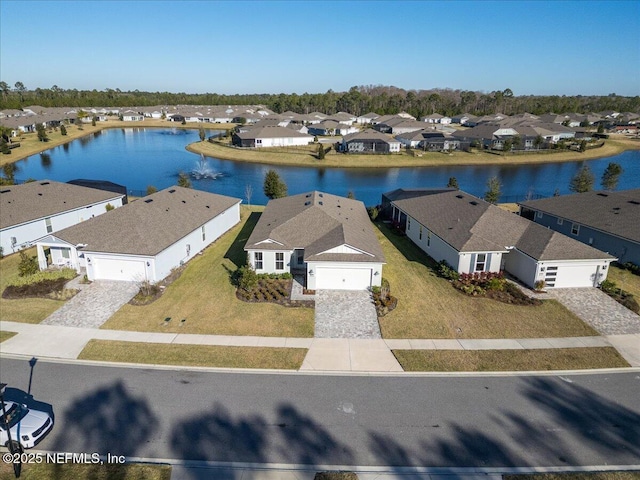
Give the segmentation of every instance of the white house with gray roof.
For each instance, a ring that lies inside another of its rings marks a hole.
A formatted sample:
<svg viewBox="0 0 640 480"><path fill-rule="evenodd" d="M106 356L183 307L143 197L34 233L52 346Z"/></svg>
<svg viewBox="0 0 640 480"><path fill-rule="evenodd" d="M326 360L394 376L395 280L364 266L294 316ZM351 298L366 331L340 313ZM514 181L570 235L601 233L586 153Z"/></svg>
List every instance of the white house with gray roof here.
<svg viewBox="0 0 640 480"><path fill-rule="evenodd" d="M544 281L547 288L587 287L597 286L606 279L609 264L617 259L613 256L546 228L462 191L444 191L440 190L417 192L413 195L402 195L402 189L384 195L390 201L392 218L415 244L437 261L445 261L459 273L490 272L506 271L530 287L535 287L536 282Z"/></svg>
<svg viewBox="0 0 640 480"><path fill-rule="evenodd" d="M201 191L174 186L130 203L121 208L42 238L37 242L38 260L41 269L47 269L51 264L68 266L80 272L86 269L88 280L159 281L166 277L173 269L187 262L239 222L239 199Z"/></svg>
<svg viewBox="0 0 640 480"><path fill-rule="evenodd" d="M307 193L271 200L264 211L245 245L249 264L257 273L288 273L304 275L306 289L362 290L381 285L382 269L385 259L363 203L359 201L314 191Z"/></svg>
<svg viewBox="0 0 640 480"><path fill-rule="evenodd" d="M278 126L268 126L262 127L256 124L255 128L251 128L234 134L232 138L233 144L240 147L260 148L269 147L298 146L308 145L313 142L313 136L284 127Z"/></svg>
<svg viewBox="0 0 640 480"><path fill-rule="evenodd" d="M125 195L103 190L47 180L43 180L17 185L2 186L0 190L0 245L5 256L31 246L37 239L97 216L104 214L109 204L115 208L122 206Z"/></svg>

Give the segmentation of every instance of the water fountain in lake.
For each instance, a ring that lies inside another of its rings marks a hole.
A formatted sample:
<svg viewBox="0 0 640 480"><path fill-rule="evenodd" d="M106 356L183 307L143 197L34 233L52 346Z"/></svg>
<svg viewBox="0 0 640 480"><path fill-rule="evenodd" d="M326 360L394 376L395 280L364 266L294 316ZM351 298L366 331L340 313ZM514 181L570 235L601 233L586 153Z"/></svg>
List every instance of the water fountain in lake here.
<svg viewBox="0 0 640 480"><path fill-rule="evenodd" d="M199 160L196 165L196 166L191 172L191 176L197 180L204 179L216 179L223 174L219 172L216 172L210 167L206 158L204 155L201 155Z"/></svg>

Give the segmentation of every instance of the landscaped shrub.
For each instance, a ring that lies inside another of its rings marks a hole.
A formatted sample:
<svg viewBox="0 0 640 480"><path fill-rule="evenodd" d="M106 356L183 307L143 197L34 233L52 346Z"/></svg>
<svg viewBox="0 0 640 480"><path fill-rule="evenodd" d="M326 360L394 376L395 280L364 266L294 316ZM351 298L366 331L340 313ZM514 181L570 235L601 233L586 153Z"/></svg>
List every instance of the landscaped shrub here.
<svg viewBox="0 0 640 480"><path fill-rule="evenodd" d="M39 282L52 280L63 279L67 282L77 276L77 272L73 269L69 268L64 268L60 270L38 271L36 273L26 276L21 276L10 282L9 285L16 286L30 285Z"/></svg>
<svg viewBox="0 0 640 480"><path fill-rule="evenodd" d="M380 287L374 286L371 289L372 296L378 317L384 316L396 308L398 302L397 298L390 295L390 285L387 279L383 277Z"/></svg>
<svg viewBox="0 0 640 480"><path fill-rule="evenodd" d="M618 287L615 282L608 280L604 280L600 286L601 290L607 294L612 298L630 310L636 313L640 313L640 306L635 298L633 294L625 291Z"/></svg>
<svg viewBox="0 0 640 480"><path fill-rule="evenodd" d="M379 208L375 206L371 207L370 206L367 210L371 220L374 221L376 220L379 214Z"/></svg>
<svg viewBox="0 0 640 480"><path fill-rule="evenodd" d="M245 265L236 270L232 276L232 280L233 284L239 288L248 292L255 288L258 282L258 277L254 270L249 266Z"/></svg>
<svg viewBox="0 0 640 480"><path fill-rule="evenodd" d="M39 271L39 267L38 263L37 256L31 256L27 254L23 251L19 253L20 257L20 261L18 267L18 275L21 277L33 275Z"/></svg>
<svg viewBox="0 0 640 480"><path fill-rule="evenodd" d="M441 260L436 268L436 273L441 277L446 279L455 281L460 278L460 274L455 270L444 260Z"/></svg>

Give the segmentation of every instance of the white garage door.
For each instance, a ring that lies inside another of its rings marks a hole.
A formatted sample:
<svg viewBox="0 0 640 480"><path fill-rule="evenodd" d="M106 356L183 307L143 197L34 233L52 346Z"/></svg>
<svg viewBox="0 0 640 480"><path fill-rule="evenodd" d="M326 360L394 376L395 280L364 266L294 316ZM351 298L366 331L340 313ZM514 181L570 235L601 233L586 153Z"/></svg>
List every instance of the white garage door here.
<svg viewBox="0 0 640 480"><path fill-rule="evenodd" d="M372 269L339 268L319 267L316 270L316 289L356 290L366 290L371 284Z"/></svg>
<svg viewBox="0 0 640 480"><path fill-rule="evenodd" d="M144 261L118 259L98 258L92 258L94 273L94 278L100 280L140 281L145 279L145 268Z"/></svg>

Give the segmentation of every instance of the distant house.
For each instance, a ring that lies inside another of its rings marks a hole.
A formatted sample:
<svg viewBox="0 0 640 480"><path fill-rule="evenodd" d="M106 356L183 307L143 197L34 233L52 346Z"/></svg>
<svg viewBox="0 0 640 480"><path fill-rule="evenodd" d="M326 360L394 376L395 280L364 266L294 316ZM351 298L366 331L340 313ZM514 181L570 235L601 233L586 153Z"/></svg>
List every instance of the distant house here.
<svg viewBox="0 0 640 480"><path fill-rule="evenodd" d="M371 129L343 136L342 143L339 149L345 153L396 153L400 152L401 143L397 140L385 134L384 134Z"/></svg>
<svg viewBox="0 0 640 480"><path fill-rule="evenodd" d="M432 123L444 124L448 124L452 123L452 118L436 113L433 113L433 114L422 117L421 119L423 122ZM461 122L456 122L459 123Z"/></svg>
<svg viewBox="0 0 640 480"><path fill-rule="evenodd" d="M303 146L313 142L313 136L307 134L301 133L289 128L277 126L270 126L262 127L258 126L245 132L239 132L233 135L232 139L233 145L241 147L260 148L271 147L294 146Z"/></svg>
<svg viewBox="0 0 640 480"><path fill-rule="evenodd" d="M461 191L437 191L425 191L417 195L403 196L396 191L386 195L397 198L390 201L391 219L403 229L412 241L436 261L445 261L459 273L496 272L504 270L530 287L535 287L536 282L544 281L547 288L586 287L598 286L606 278L609 265L615 257L516 215Z"/></svg>
<svg viewBox="0 0 640 480"><path fill-rule="evenodd" d="M379 117L379 115L374 112L369 112L369 113L359 116L356 118L356 122L363 125L372 123L375 119Z"/></svg>
<svg viewBox="0 0 640 480"><path fill-rule="evenodd" d="M363 202L315 191L269 201L244 248L247 253L249 265L258 273L290 273L302 275L307 289L365 290L373 286L380 286L385 259Z"/></svg>
<svg viewBox="0 0 640 480"><path fill-rule="evenodd" d="M126 194L45 180L18 185L4 186L0 190L0 245L5 256L31 246L39 238L105 213L108 204L116 208L123 205Z"/></svg>
<svg viewBox="0 0 640 480"><path fill-rule="evenodd" d="M640 266L640 188L622 191L596 191L529 201L519 203L521 215L543 226L561 233L613 255L622 263L630 262Z"/></svg>
<svg viewBox="0 0 640 480"><path fill-rule="evenodd" d="M352 126L348 124L342 123L332 120L325 120L315 124L308 125L308 133L311 135L330 136L335 135L347 135L352 133L359 132L358 128Z"/></svg>
<svg viewBox="0 0 640 480"><path fill-rule="evenodd" d="M179 187L170 187L100 216L41 238L37 243L39 265L42 270L51 265L66 265L80 272L85 270L89 280L146 281L157 282L164 278L175 268L188 261L239 222L239 209L240 199Z"/></svg>
<svg viewBox="0 0 640 480"><path fill-rule="evenodd" d="M140 114L140 113L129 110L127 110L121 114L122 116L122 121L129 121L131 122L144 121L144 115Z"/></svg>

